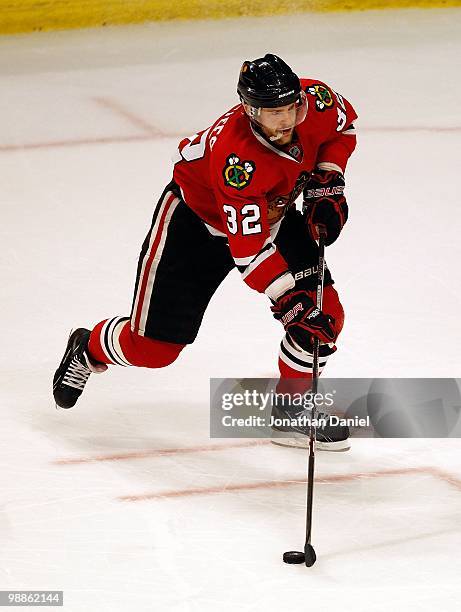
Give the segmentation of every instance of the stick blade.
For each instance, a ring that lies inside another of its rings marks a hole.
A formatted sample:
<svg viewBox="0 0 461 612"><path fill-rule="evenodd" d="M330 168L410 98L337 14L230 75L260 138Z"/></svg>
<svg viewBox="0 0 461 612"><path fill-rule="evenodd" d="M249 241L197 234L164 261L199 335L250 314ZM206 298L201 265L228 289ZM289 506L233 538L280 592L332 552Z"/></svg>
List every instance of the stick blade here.
<svg viewBox="0 0 461 612"><path fill-rule="evenodd" d="M316 554L314 549L312 545L310 544L306 544L304 550L305 564L308 568L309 567L313 566L316 561Z"/></svg>

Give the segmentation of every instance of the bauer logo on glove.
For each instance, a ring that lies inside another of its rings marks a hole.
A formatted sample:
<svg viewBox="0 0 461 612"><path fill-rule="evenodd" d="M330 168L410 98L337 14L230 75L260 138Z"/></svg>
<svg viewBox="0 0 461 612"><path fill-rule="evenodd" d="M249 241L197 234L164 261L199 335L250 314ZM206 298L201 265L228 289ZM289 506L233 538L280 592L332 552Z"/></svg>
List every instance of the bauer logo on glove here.
<svg viewBox="0 0 461 612"><path fill-rule="evenodd" d="M327 197L335 195L341 195L344 193L345 185L341 186L336 186L323 188L311 189L306 189L304 196L305 199L310 199L320 197Z"/></svg>
<svg viewBox="0 0 461 612"><path fill-rule="evenodd" d="M311 177L308 186L304 191L304 208L310 236L315 240L319 239L318 227L324 228L326 235L326 246L331 245L338 237L342 229L348 218L348 206L344 195L345 183L343 175L339 171L325 170L317 170Z"/></svg>
<svg viewBox="0 0 461 612"><path fill-rule="evenodd" d="M302 290L291 290L278 299L276 303L271 309L275 318L281 322L286 330L302 350L310 350L315 336L323 343L326 344L334 343L337 337L334 319L330 316L325 314L320 310L316 306L306 291Z"/></svg>
<svg viewBox="0 0 461 612"><path fill-rule="evenodd" d="M291 321L295 318L297 313L302 311L303 310L303 306L300 302L297 304L284 315L281 319L282 324L285 326Z"/></svg>

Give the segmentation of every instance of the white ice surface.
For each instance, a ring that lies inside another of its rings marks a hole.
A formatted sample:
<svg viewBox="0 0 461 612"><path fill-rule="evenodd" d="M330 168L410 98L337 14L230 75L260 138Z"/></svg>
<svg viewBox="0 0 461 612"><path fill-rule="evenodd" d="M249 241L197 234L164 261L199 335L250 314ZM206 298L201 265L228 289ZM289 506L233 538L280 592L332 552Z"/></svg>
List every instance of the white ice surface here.
<svg viewBox="0 0 461 612"><path fill-rule="evenodd" d="M233 272L213 299L196 342L170 368L159 371L116 369L91 381L76 409L56 412L50 395L51 379L71 326L92 325L105 317L128 313L138 252L154 205L171 173L170 156L179 136L204 128L235 101L235 81L241 61L271 51L281 54L300 74L320 78L348 97L359 111L359 144L348 170L349 223L342 238L328 250L328 260L348 316L339 349L326 370L329 376L459 376L461 220L459 201L461 10L386 12L156 25L0 38L0 145L2 306L0 496L0 589L64 589L67 611L337 610L458 610L461 537L459 441L356 440L350 453L318 456L314 535L319 560L313 568L283 566L280 553L303 544L305 491L303 485L227 490L244 484L303 479L306 457L299 450L262 446L60 465L56 460L121 455L132 452L226 444L208 438L208 377L275 375L280 329L268 312L266 299L248 290ZM130 502L119 497L166 492L178 492L178 497ZM220 488L221 492L187 496L192 488ZM386 476L382 471L416 469ZM353 477L371 471L375 477Z"/></svg>

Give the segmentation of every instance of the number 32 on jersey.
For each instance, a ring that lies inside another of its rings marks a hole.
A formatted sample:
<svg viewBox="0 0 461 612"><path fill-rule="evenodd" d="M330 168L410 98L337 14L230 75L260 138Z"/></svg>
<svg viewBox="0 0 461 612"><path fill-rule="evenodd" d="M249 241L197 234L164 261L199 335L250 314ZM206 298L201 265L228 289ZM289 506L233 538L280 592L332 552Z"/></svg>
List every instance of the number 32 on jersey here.
<svg viewBox="0 0 461 612"><path fill-rule="evenodd" d="M227 227L230 234L234 235L238 233L240 226L241 230L241 234L246 235L261 233L262 229L259 221L261 216L260 209L257 204L247 204L242 207L241 210L237 210L234 206L228 204L224 204L223 209L227 216Z"/></svg>

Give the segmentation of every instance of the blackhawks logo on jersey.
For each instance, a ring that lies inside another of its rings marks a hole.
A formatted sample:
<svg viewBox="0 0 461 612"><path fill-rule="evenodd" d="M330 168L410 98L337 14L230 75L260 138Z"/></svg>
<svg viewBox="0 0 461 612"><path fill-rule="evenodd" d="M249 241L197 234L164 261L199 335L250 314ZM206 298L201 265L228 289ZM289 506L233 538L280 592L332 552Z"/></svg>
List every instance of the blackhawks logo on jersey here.
<svg viewBox="0 0 461 612"><path fill-rule="evenodd" d="M333 107L334 101L330 90L324 86L319 84L315 84L306 88L306 92L316 98L315 103L317 110L322 112Z"/></svg>
<svg viewBox="0 0 461 612"><path fill-rule="evenodd" d="M233 153L227 158L226 165L223 170L224 181L226 185L234 188L238 190L244 189L251 181L255 168L254 162L250 161L241 161L235 153Z"/></svg>

